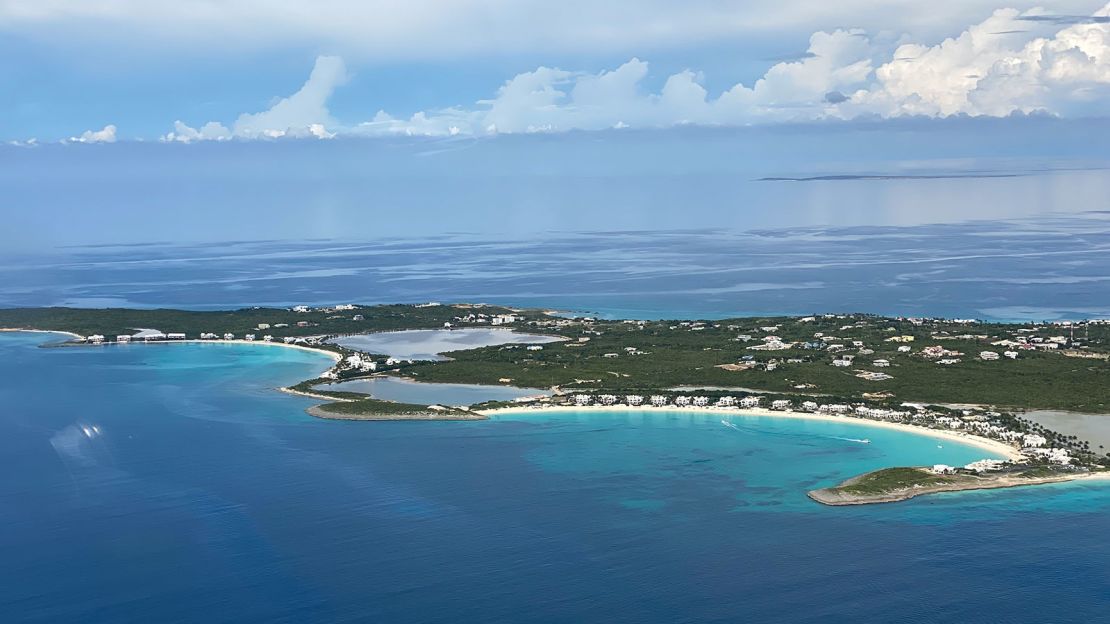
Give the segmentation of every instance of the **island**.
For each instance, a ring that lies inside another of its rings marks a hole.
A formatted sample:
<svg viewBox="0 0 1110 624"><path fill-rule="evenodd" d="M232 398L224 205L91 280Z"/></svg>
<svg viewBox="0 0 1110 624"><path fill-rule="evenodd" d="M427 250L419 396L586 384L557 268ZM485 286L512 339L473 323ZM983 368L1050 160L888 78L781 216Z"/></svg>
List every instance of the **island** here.
<svg viewBox="0 0 1110 624"><path fill-rule="evenodd" d="M713 410L795 417L863 420L984 446L1008 458L996 464L959 467L896 467L871 473L810 493L811 499L830 505L888 502L935 492L1030 485L1103 475L1110 466L1107 450L1075 436L1064 435L1022 417L1025 410L1047 409L1106 414L1110 399L1110 322L1099 320L1034 323L992 323L974 320L844 314L692 320L631 320L486 304L422 304L259 307L220 311L52 308L0 309L0 329L66 332L68 339L45 345L57 348L192 342L257 344L316 350L332 358L334 365L315 376L280 390L321 401L307 410L314 417L345 420L481 420L506 409L558 409ZM400 403L345 389L343 382L391 376L416 382L542 388L545 392L512 400L463 405ZM454 337L481 329L513 338L451 350L430 359L412 359L358 346L375 343L373 334L433 330Z"/></svg>

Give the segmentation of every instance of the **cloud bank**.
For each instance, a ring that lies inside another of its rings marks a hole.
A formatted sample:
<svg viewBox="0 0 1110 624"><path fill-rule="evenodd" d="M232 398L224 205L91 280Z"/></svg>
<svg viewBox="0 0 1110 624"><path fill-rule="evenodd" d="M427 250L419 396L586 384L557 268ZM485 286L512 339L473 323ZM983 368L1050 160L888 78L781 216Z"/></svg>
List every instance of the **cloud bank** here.
<svg viewBox="0 0 1110 624"><path fill-rule="evenodd" d="M88 130L77 136L70 137L64 142L75 143L113 143L117 141L116 133L118 128L114 125L110 124L99 130ZM32 139L26 143L29 145L34 145L36 140Z"/></svg>
<svg viewBox="0 0 1110 624"><path fill-rule="evenodd" d="M195 129L179 122L165 140L182 141L293 137L329 138L336 135L374 136L395 134L441 136L593 130L613 128L660 128L686 124L723 125L913 116L943 117L959 115L996 117L1039 113L1063 116L1106 116L1110 102L1110 8L1109 4L1090 16L1058 16L1041 9L1001 9L954 37L930 44L872 36L860 28L814 32L804 55L775 64L750 85L738 84L714 95L705 89L701 75L689 69L666 77L655 91L644 86L651 81L649 64L635 57L614 69L593 73L542 67L512 77L489 99L467 106L397 116L380 110L367 121L344 125L330 118L327 99L348 77L341 58L321 56L303 88L262 113L241 115L230 129L214 121Z"/></svg>

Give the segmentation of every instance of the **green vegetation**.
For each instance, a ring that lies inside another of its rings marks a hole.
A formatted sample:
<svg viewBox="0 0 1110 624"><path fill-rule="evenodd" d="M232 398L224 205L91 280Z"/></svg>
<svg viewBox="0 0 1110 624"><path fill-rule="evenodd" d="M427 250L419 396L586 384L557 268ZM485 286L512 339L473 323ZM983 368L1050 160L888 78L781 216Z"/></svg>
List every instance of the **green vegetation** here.
<svg viewBox="0 0 1110 624"><path fill-rule="evenodd" d="M387 367L395 373L422 381L458 383L510 384L526 387L559 387L565 391L652 394L680 386L734 393L748 391L800 400L820 396L823 401L992 405L1002 410L1039 408L1104 413L1110 409L1110 325L1093 323L1070 327L1048 324L1008 324L884 318L866 315L827 315L803 318L768 317L702 321L617 321L552 317L538 310L524 310L513 329L560 336L567 340L530 350L519 344L452 352L450 361L404 363ZM202 332L271 335L277 340L287 337L322 337L393 330L438 328L449 322L456 327L481 327L466 316L505 314L513 311L499 306L444 305L361 306L353 310L313 309L306 312L268 308L205 312L201 311L49 308L0 310L0 326L70 331L112 337L144 328L183 333L194 339ZM940 347L961 354L948 366L921 354L925 347ZM1012 360L999 355L1010 346L991 343L1013 341L1036 341ZM369 375L366 370L347 369L337 372L342 379ZM755 349L777 336L781 350ZM855 359L846 367L832 366L832 361L849 356ZM890 379L870 380L859 377L865 373L890 375ZM984 350L1001 356L987 362L978 356ZM317 346L346 354L345 349L324 343ZM1057 349L1039 348L1055 339Z"/></svg>
<svg viewBox="0 0 1110 624"><path fill-rule="evenodd" d="M896 467L879 470L867 474L831 490L858 496L887 494L916 487L934 486L953 483L957 477L937 475L923 469L907 467Z"/></svg>
<svg viewBox="0 0 1110 624"><path fill-rule="evenodd" d="M318 417L357 420L402 420L407 416L416 419L461 420L481 419L481 416L467 411L447 408L433 410L427 406L392 402L366 398L360 400L345 402L334 402L310 408L310 413Z"/></svg>
<svg viewBox="0 0 1110 624"><path fill-rule="evenodd" d="M896 401L981 404L1021 408L1048 408L1100 413L1110 410L1110 362L1104 359L1067 357L1060 351L1022 350L1018 359L980 360L979 353L985 350L1001 353L1004 349L990 343L1010 337L1018 328L1033 329L1027 335L1048 337L1065 331L1057 327L996 324L965 325L936 320L919 325L902 320L852 315L804 322L787 318L732 319L706 323L696 330L670 321L639 323L605 322L575 322L545 329L571 339L567 342L545 345L543 351L527 351L520 347L494 347L451 353L449 362L416 364L405 368L402 373L423 381L466 383L495 383L506 377L519 386L595 390L617 387L645 392L678 386L713 387L807 396L863 397L867 393L889 393ZM946 366L920 356L921 349L932 344L963 353L958 364ZM1086 354L1105 354L1110 340L1107 326L1091 326ZM779 326L773 333L794 346L780 351L753 350L769 333L757 329L766 326ZM804 348L819 333L837 337L845 349L835 355L826 349ZM893 378L872 382L856 376L861 371L882 372ZM841 353L856 357L849 367L833 367L830 362ZM747 356L753 359L748 370L727 370ZM892 336L913 336L913 343L886 342ZM887 360L890 366L880 368L873 365L874 360ZM874 353L861 355L856 340ZM736 341L738 335L752 335L750 342ZM896 350L903 345L912 347L910 354ZM635 348L640 354L629 354L627 347Z"/></svg>

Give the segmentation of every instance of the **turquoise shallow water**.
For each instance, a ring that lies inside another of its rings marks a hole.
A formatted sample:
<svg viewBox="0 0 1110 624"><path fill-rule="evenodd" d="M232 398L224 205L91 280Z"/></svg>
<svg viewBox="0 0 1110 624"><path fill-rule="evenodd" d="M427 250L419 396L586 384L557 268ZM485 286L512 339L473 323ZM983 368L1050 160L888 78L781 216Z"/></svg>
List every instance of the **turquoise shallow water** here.
<svg viewBox="0 0 1110 624"><path fill-rule="evenodd" d="M1105 597L1110 589L1110 487L1089 483L935 496L893 505L852 508L826 508L806 500L804 491L882 465L966 461L985 456L982 450L900 432L837 423L746 417L699 413L528 413L472 423L364 423L315 420L302 412L312 402L274 392L273 387L309 376L330 363L310 352L242 345L183 345L39 350L43 335L0 335L0 553L0 621L7 622L816 622L1106 622Z"/></svg>

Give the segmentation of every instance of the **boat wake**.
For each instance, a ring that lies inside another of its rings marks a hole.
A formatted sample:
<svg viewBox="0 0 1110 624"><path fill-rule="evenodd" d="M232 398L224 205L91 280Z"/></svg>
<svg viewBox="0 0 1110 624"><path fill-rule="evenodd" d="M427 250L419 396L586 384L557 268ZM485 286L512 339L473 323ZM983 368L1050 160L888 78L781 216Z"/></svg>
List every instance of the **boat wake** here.
<svg viewBox="0 0 1110 624"><path fill-rule="evenodd" d="M867 438L861 439L851 438L839 437L835 437L835 439L852 442L864 444L869 444L871 443L870 439L865 439Z"/></svg>

